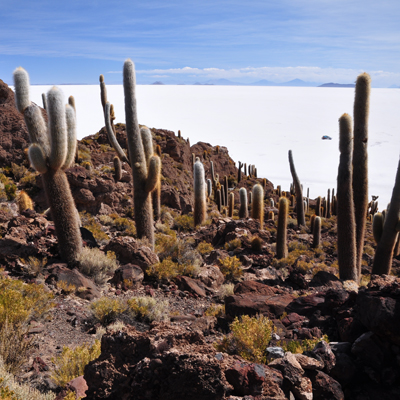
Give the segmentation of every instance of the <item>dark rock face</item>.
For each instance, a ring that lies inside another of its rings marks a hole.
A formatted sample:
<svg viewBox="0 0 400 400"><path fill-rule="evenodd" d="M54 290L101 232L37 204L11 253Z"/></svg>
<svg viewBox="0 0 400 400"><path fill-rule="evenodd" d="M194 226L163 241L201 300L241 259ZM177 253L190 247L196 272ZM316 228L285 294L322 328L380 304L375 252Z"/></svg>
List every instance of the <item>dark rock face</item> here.
<svg viewBox="0 0 400 400"><path fill-rule="evenodd" d="M26 160L23 153L24 149L29 146L29 139L23 116L18 111L15 106L15 100L14 93L0 78L0 168L11 165L12 162L19 164L23 164Z"/></svg>
<svg viewBox="0 0 400 400"><path fill-rule="evenodd" d="M239 363L231 356L217 352L213 346L206 343L202 334L196 331L189 331L184 328L161 323L153 323L149 332L141 333L130 327L117 334L103 336L100 357L86 366L84 377L88 385L87 399L155 399L175 400L179 399L214 400L227 398L229 394L255 393L266 392L270 395L262 398L285 400L284 394L280 388L281 376L267 367L244 362Z"/></svg>

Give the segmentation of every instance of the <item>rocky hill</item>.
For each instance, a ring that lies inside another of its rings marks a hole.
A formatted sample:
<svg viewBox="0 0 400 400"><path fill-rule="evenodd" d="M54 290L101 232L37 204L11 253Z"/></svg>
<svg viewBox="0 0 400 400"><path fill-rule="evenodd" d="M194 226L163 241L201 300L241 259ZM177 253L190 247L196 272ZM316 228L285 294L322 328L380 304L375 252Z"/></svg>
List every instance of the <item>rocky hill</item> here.
<svg viewBox="0 0 400 400"><path fill-rule="evenodd" d="M400 297L399 260L393 260L392 276L370 276L376 243L368 220L363 259L361 284L338 279L336 216L322 218L320 245L314 248L310 225L315 205L313 200L306 216L306 227L298 228L294 204L290 207L287 222L288 257L281 259L276 258L278 192L267 179L242 173L240 181L235 161L231 159L227 148L199 142L193 145L172 131L151 128L154 144L160 146L162 163L161 194L162 212L159 220L155 222L156 244L153 252L145 240L137 240L133 212L131 173L129 163L123 163L122 179L115 179L114 154L104 129L79 141L75 165L66 172L82 224L81 232L84 244L84 256L73 266L65 264L59 255L56 235L44 194L41 178L30 166L25 151L29 141L23 118L15 109L13 92L0 81L0 287L0 353L17 383L36 388L51 398L124 399L264 399L400 399ZM229 190L235 197L234 217L227 217L226 206L219 212L212 196L208 201L206 223L197 228L193 228L193 154L203 162L207 179L211 177L211 160L222 184L227 176ZM249 193L256 182L264 187L264 223L252 218L238 219L239 189L244 186ZM22 189L31 196L34 206L25 210L18 206ZM119 124L115 128L118 141L126 150L125 125ZM87 366L77 372L70 372L75 358ZM0 388L11 384L0 377ZM12 330L5 321L4 314L11 318Z"/></svg>

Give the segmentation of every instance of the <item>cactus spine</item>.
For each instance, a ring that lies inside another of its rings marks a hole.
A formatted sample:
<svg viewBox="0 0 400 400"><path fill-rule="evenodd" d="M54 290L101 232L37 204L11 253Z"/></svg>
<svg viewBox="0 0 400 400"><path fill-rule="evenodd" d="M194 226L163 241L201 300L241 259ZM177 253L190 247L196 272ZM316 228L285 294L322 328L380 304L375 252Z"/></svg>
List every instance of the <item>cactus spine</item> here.
<svg viewBox="0 0 400 400"><path fill-rule="evenodd" d="M286 197L281 197L279 200L278 223L277 232L276 255L277 259L286 258L288 253L287 244L287 219L289 206L288 201Z"/></svg>
<svg viewBox="0 0 400 400"><path fill-rule="evenodd" d="M353 143L352 139L351 118L348 114L343 114L339 120L340 139L339 140L340 158L337 181L337 201L338 205L337 214L337 237L338 245L337 247L340 278L344 280L353 280L357 282L359 278L356 261L357 256L354 209L352 185L352 151Z"/></svg>
<svg viewBox="0 0 400 400"><path fill-rule="evenodd" d="M263 203L264 196L264 192L262 187L260 184L256 184L253 188L252 193L253 193L252 198L253 203L252 206L252 218L254 219L258 219L260 222L260 229L263 229L264 209L264 201Z"/></svg>
<svg viewBox="0 0 400 400"><path fill-rule="evenodd" d="M320 243L321 231L321 218L317 216L318 217L315 217L313 229L313 248L318 248Z"/></svg>
<svg viewBox="0 0 400 400"><path fill-rule="evenodd" d="M232 218L233 217L234 207L234 194L232 193L230 193L228 199L228 217Z"/></svg>
<svg viewBox="0 0 400 400"><path fill-rule="evenodd" d="M62 93L58 88L54 87L49 91L47 97L49 122L47 129L39 107L29 101L29 84L28 73L20 67L14 74L17 104L20 107L25 119L31 141L28 154L32 165L42 176L45 192L51 211L59 243L60 255L67 263L75 263L82 249L82 242L76 208L64 170L70 167L74 159L76 147L75 113L71 106L64 106Z"/></svg>
<svg viewBox="0 0 400 400"><path fill-rule="evenodd" d="M161 166L161 162L159 156L151 155L147 161L137 118L136 97L136 85L135 70L133 62L129 59L124 63L123 76L123 82L125 102L126 128L128 143L128 150L130 163L132 168L134 205L135 219L138 238L146 237L150 242L153 249L154 247L154 234L152 205L150 198L150 194L155 188L159 179Z"/></svg>
<svg viewBox="0 0 400 400"><path fill-rule="evenodd" d="M247 195L247 191L245 188L241 188L239 191L240 202L239 217L240 219L247 218L248 218L248 206Z"/></svg>
<svg viewBox="0 0 400 400"><path fill-rule="evenodd" d="M364 239L367 209L368 205L368 155L367 151L368 133L369 102L370 94L371 79L368 74L364 73L357 77L355 92L354 109L354 138L353 161L353 177L352 183L356 231L357 261L358 276L361 274L361 266L364 243Z"/></svg>
<svg viewBox="0 0 400 400"><path fill-rule="evenodd" d="M399 225L400 201L400 160L399 162L394 186L393 188L390 206L385 216L382 236L377 246L373 263L372 274L389 274L391 269L394 249L398 235Z"/></svg>
<svg viewBox="0 0 400 400"><path fill-rule="evenodd" d="M197 161L194 166L194 226L201 225L205 221L206 217L206 197L205 178L204 165L199 161Z"/></svg>

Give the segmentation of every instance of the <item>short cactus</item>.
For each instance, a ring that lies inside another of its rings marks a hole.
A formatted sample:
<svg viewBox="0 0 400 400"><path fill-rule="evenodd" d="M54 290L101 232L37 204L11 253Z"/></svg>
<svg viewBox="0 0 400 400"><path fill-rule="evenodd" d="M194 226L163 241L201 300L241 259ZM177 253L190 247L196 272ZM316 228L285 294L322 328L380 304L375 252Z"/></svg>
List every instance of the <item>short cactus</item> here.
<svg viewBox="0 0 400 400"><path fill-rule="evenodd" d="M252 204L252 214L251 214L253 219L258 219L260 222L260 229L263 229L264 209L264 192L262 187L260 184L256 184L253 188L252 193L253 193L252 198L253 203Z"/></svg>
<svg viewBox="0 0 400 400"><path fill-rule="evenodd" d="M313 243L312 247L314 248L318 248L320 244L321 232L321 219L318 215L317 217L315 217L313 229Z"/></svg>
<svg viewBox="0 0 400 400"><path fill-rule="evenodd" d="M194 214L193 212L194 220L194 226L201 225L205 221L206 217L206 197L205 178L204 165L199 161L197 161L194 166Z"/></svg>
<svg viewBox="0 0 400 400"><path fill-rule="evenodd" d="M239 218L242 219L244 218L248 218L248 208L247 191L246 189L242 187L239 191L240 204L239 213Z"/></svg>
<svg viewBox="0 0 400 400"><path fill-rule="evenodd" d="M382 235L383 231L384 221L383 214L381 213L376 213L373 218L372 230L374 239L377 244L380 242Z"/></svg>
<svg viewBox="0 0 400 400"><path fill-rule="evenodd" d="M207 179L207 197L210 198L211 198L212 194L212 184L211 179Z"/></svg>
<svg viewBox="0 0 400 400"><path fill-rule="evenodd" d="M274 220L274 213L272 210L268 212L267 220Z"/></svg>
<svg viewBox="0 0 400 400"><path fill-rule="evenodd" d="M242 176L242 172L243 162L242 164L239 160L238 165L238 180L237 178L238 183L240 183Z"/></svg>
<svg viewBox="0 0 400 400"><path fill-rule="evenodd" d="M17 196L16 200L17 202L19 213L21 213L29 209L32 210L34 210L33 204L32 200L26 192L22 190Z"/></svg>
<svg viewBox="0 0 400 400"><path fill-rule="evenodd" d="M287 220L289 207L289 203L286 197L280 197L279 201L278 222L277 231L276 256L278 260L279 259L286 258L288 254L287 241Z"/></svg>
<svg viewBox="0 0 400 400"><path fill-rule="evenodd" d="M218 210L221 214L222 206L222 199L221 190L219 189L217 189L216 194L216 201Z"/></svg>
<svg viewBox="0 0 400 400"><path fill-rule="evenodd" d="M113 160L114 168L114 178L117 182L121 180L122 176L122 165L120 160L119 157L115 156Z"/></svg>
<svg viewBox="0 0 400 400"><path fill-rule="evenodd" d="M47 129L39 107L29 101L29 80L27 72L20 67L14 73L14 77L16 93L16 102L25 119L31 142L29 149L29 157L32 165L42 176L46 195L51 211L57 235L61 257L68 263L74 263L78 258L82 249L82 242L76 208L64 170L70 167L74 160L76 148L76 136L75 113L72 107L64 105L62 91L54 86L48 93L47 98L49 124Z"/></svg>

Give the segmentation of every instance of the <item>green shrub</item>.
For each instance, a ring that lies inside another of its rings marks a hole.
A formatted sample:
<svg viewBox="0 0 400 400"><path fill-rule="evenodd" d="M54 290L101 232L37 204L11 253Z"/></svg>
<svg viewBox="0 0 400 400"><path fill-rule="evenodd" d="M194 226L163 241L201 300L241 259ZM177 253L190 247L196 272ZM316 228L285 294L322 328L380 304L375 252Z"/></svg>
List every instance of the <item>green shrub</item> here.
<svg viewBox="0 0 400 400"><path fill-rule="evenodd" d="M126 311L127 308L125 303L121 300L107 297L103 297L97 300L96 300L91 303L91 307L93 315L101 324L105 326L116 320L116 318Z"/></svg>
<svg viewBox="0 0 400 400"><path fill-rule="evenodd" d="M8 201L11 201L15 199L16 195L17 186L15 184L11 183L9 184L5 184L4 188Z"/></svg>
<svg viewBox="0 0 400 400"><path fill-rule="evenodd" d="M274 331L274 325L268 318L262 315L258 315L254 318L243 314L240 318L236 317L230 326L231 333L223 338L222 342L218 343L215 347L220 351L226 352L230 354L237 354L248 361L265 364L266 360L266 356L265 351L271 339L271 335Z"/></svg>
<svg viewBox="0 0 400 400"><path fill-rule="evenodd" d="M85 366L91 361L99 357L101 353L100 341L96 340L94 344L91 346L84 344L73 349L67 347L63 347L62 354L51 360L55 365L55 369L51 376L55 383L59 386L64 386L71 380L79 376L83 375Z"/></svg>
<svg viewBox="0 0 400 400"><path fill-rule="evenodd" d="M192 231L194 228L194 220L192 215L182 215L175 217L174 224L174 228L178 230L178 232L184 231L185 232Z"/></svg>
<svg viewBox="0 0 400 400"><path fill-rule="evenodd" d="M281 341L277 342L277 346L282 347L282 349L286 352L290 352L294 354L298 353L302 353L305 351L309 351L313 350L316 344L323 340L324 341L328 343L329 343L329 340L327 335L325 335L321 338L317 338L300 340L291 340L287 342Z"/></svg>
<svg viewBox="0 0 400 400"><path fill-rule="evenodd" d="M145 271L147 275L154 278L158 280L169 280L174 278L179 275L194 276L197 274L198 268L192 264L188 263L179 264L179 263L172 261L171 257L167 257L160 262L152 265Z"/></svg>
<svg viewBox="0 0 400 400"><path fill-rule="evenodd" d="M203 256L210 254L214 249L214 248L211 244L204 241L203 241L198 244L197 248L196 248L199 253Z"/></svg>
<svg viewBox="0 0 400 400"><path fill-rule="evenodd" d="M235 256L232 257L228 256L223 259L219 259L219 267L226 280L236 280L240 278L243 274L243 271L241 267L241 263L237 257Z"/></svg>
<svg viewBox="0 0 400 400"><path fill-rule="evenodd" d="M127 301L128 306L128 310L131 315L136 318L150 322L155 321L169 321L169 305L168 300L155 299L155 298L148 296L142 297L133 297Z"/></svg>
<svg viewBox="0 0 400 400"><path fill-rule="evenodd" d="M119 266L115 253L110 251L106 254L99 249L95 248L84 247L82 251L79 256L78 260L80 263L80 272L88 276L92 277L96 284L103 284L112 277L114 272Z"/></svg>
<svg viewBox="0 0 400 400"><path fill-rule="evenodd" d="M207 316L219 317L225 315L225 305L223 304L212 304L205 310L204 315Z"/></svg>
<svg viewBox="0 0 400 400"><path fill-rule="evenodd" d="M225 243L224 248L224 249L228 251L232 251L236 249L241 247L242 244L240 239L238 238L237 238Z"/></svg>

